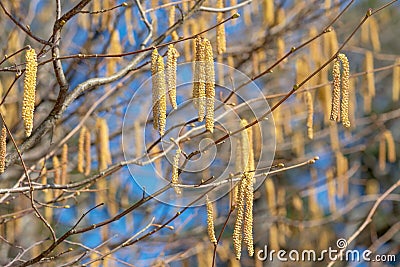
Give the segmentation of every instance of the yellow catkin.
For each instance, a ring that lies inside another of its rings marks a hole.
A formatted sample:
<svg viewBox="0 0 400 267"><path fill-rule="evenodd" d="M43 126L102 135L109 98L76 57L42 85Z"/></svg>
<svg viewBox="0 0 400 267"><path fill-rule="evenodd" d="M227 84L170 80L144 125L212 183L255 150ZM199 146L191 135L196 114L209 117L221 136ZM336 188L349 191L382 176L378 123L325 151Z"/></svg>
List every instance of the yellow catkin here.
<svg viewBox="0 0 400 267"><path fill-rule="evenodd" d="M88 128L85 134L85 139L84 143L85 143L84 148L85 154L85 174L86 176L90 174L91 170L91 134L89 130Z"/></svg>
<svg viewBox="0 0 400 267"><path fill-rule="evenodd" d="M140 121L135 121L133 127L134 136L135 140L135 157L139 157L142 155L143 151L143 131L141 128L141 126Z"/></svg>
<svg viewBox="0 0 400 267"><path fill-rule="evenodd" d="M53 209L50 207L45 207L44 210L44 215L48 222L51 223L52 218L53 214ZM51 190L46 190L43 190L44 194L44 202L46 203L50 203L52 200L53 195ZM42 184L46 185L48 183L47 180L47 170L46 166L44 166L41 173L42 177Z"/></svg>
<svg viewBox="0 0 400 267"><path fill-rule="evenodd" d="M367 51L365 54L365 71L367 72L366 77L367 82L368 94L369 96L374 97L375 95L375 86L374 71L373 73L374 67L374 63L373 54L371 51Z"/></svg>
<svg viewBox="0 0 400 267"><path fill-rule="evenodd" d="M314 109L312 96L310 92L308 91L305 92L305 96L307 111L307 119L306 123L307 129L307 135L309 139L313 139L313 121Z"/></svg>
<svg viewBox="0 0 400 267"><path fill-rule="evenodd" d="M68 145L66 144L64 144L62 149L61 158L61 184L65 185L67 182L67 177L68 159Z"/></svg>
<svg viewBox="0 0 400 267"><path fill-rule="evenodd" d="M334 121L338 121L342 120L343 127L349 128L351 124L349 118L349 108L350 86L350 81L349 79L350 75L350 71L349 62L345 54L340 53L334 61L333 72L333 86L334 86L332 98L331 109L331 114L330 119ZM341 69L340 64L342 64L342 74L340 70Z"/></svg>
<svg viewBox="0 0 400 267"><path fill-rule="evenodd" d="M278 206L277 213L279 217L284 218L287 216L286 203L286 191L284 187L280 187L278 190L277 195L277 204ZM281 234L279 236L279 242L282 246L286 246L286 236L289 236L290 232L288 226L284 223L279 221L278 225L278 229Z"/></svg>
<svg viewBox="0 0 400 267"><path fill-rule="evenodd" d="M330 56L337 52L339 48L338 40L337 38L336 31L331 31L329 41L329 51L328 55Z"/></svg>
<svg viewBox="0 0 400 267"><path fill-rule="evenodd" d="M173 5L169 8L168 21L170 27L175 24L175 19L176 9L175 5ZM176 31L173 31L171 34L172 39L173 41L177 41L179 38L179 37Z"/></svg>
<svg viewBox="0 0 400 267"><path fill-rule="evenodd" d="M320 208L318 205L317 194L315 186L311 186L309 189L309 199L308 204L310 215L311 213L311 218L316 218L320 212ZM317 172L315 168L310 168L310 172L312 180L312 184L315 184L317 181Z"/></svg>
<svg viewBox="0 0 400 267"><path fill-rule="evenodd" d="M119 31L117 30L113 30L110 37L110 45L108 51L108 53L113 54L121 54L123 51L121 44ZM107 66L107 75L109 76L113 74L117 71L117 63L122 59L120 59L116 57L111 57L113 58L108 59Z"/></svg>
<svg viewBox="0 0 400 267"><path fill-rule="evenodd" d="M134 34L133 36L134 30L134 28L132 22L133 21L132 16L132 8L128 7L126 7L125 12L125 19L126 29L128 37L129 44L133 46L135 43ZM81 17L83 16L78 16L78 18Z"/></svg>
<svg viewBox="0 0 400 267"><path fill-rule="evenodd" d="M333 73L332 71L333 77L333 92L332 99L330 120L335 121L340 121L340 113L339 115L340 109L340 93L341 89L340 68L340 62L339 58L334 60Z"/></svg>
<svg viewBox="0 0 400 267"><path fill-rule="evenodd" d="M326 171L327 186L328 198L329 208L331 213L334 213L336 210L336 203L335 199L336 191L336 183L334 179L334 174L331 168Z"/></svg>
<svg viewBox="0 0 400 267"><path fill-rule="evenodd" d="M393 68L392 81L392 99L395 103L396 102L399 100L400 92L400 58L397 58L394 64L397 65Z"/></svg>
<svg viewBox="0 0 400 267"><path fill-rule="evenodd" d="M303 133L300 131L295 131L292 137L292 148L295 154L300 157L304 156L304 145L305 145Z"/></svg>
<svg viewBox="0 0 400 267"><path fill-rule="evenodd" d="M85 136L87 128L84 125L81 129L79 136L78 145L77 165L77 168L78 172L83 173L84 173L84 163L85 153L84 155L85 149Z"/></svg>
<svg viewBox="0 0 400 267"><path fill-rule="evenodd" d="M379 167L380 170L384 170L386 166L386 143L385 136L383 135L381 135L379 142L379 153L378 157Z"/></svg>
<svg viewBox="0 0 400 267"><path fill-rule="evenodd" d="M195 40L195 59L194 66L193 89L193 99L195 107L198 109L198 113L199 121L203 121L205 114L205 79L206 77L204 61L205 61L205 50L204 39L198 36Z"/></svg>
<svg viewBox="0 0 400 267"><path fill-rule="evenodd" d="M297 214L298 213L300 216L298 217L301 217L303 212L303 206L304 208L303 201L300 196L296 195L295 194L292 198L292 199L291 203L293 207Z"/></svg>
<svg viewBox="0 0 400 267"><path fill-rule="evenodd" d="M0 174L4 172L5 170L5 164L6 148L6 144L7 132L5 127L4 124L1 130L0 141Z"/></svg>
<svg viewBox="0 0 400 267"><path fill-rule="evenodd" d="M320 38L317 38L317 39L310 43L309 49L311 58L313 62L314 68L316 68L321 60L321 43ZM318 31L316 27L314 26L312 26L309 31L309 38L313 38L318 35Z"/></svg>
<svg viewBox="0 0 400 267"><path fill-rule="evenodd" d="M109 145L109 131L108 126L106 120L102 118L98 118L96 121L97 144L98 160L98 167L100 171L105 170L108 166L108 165L112 163Z"/></svg>
<svg viewBox="0 0 400 267"><path fill-rule="evenodd" d="M158 116L159 118L158 109L159 103L158 98L159 100L158 80L157 78L158 74L158 70L157 63L159 55L156 47L152 52L151 59L151 64L152 84L152 101L153 107L152 105L153 119L153 126L155 130L158 130Z"/></svg>
<svg viewBox="0 0 400 267"><path fill-rule="evenodd" d="M365 190L367 195L370 195L379 194L380 190L380 185L378 180L374 179L368 179L366 183L366 187Z"/></svg>
<svg viewBox="0 0 400 267"><path fill-rule="evenodd" d="M222 25L217 26L216 30L217 34L216 35L217 41L216 45L218 54L222 54L222 53L226 52L226 39L225 28L224 24L220 24ZM224 6L224 0L217 0L216 7L219 8L223 8ZM224 13L220 12L218 13L217 14L217 23L221 22L223 19L223 14Z"/></svg>
<svg viewBox="0 0 400 267"><path fill-rule="evenodd" d="M237 185L238 188L236 198L237 215L234 227L233 240L234 251L237 259L239 260L241 256L242 240L243 240L242 229L243 224L246 225L244 230L245 234L245 243L248 248L249 255L253 253L252 225L252 216L253 182L253 175L249 175L248 171L250 168L254 169L254 157L252 161L250 158L255 156L251 152L252 149L251 138L247 130L243 130L240 134L240 143L238 143L239 151L241 154L240 158L241 160L236 167L236 169L243 173L240 180ZM242 118L240 126L243 127L249 123L244 119Z"/></svg>
<svg viewBox="0 0 400 267"><path fill-rule="evenodd" d="M253 256L254 252L253 239L253 211L254 189L253 184L255 164L254 160L253 139L253 133L252 126L246 129L249 147L248 150L248 157L245 176L245 198L246 206L244 222L244 237L243 239L248 251L249 256ZM242 126L245 126L247 123L247 121L242 122Z"/></svg>
<svg viewBox="0 0 400 267"><path fill-rule="evenodd" d="M395 144L391 131L388 130L384 132L384 134L388 148L388 160L390 163L394 163L396 160L396 150L395 152L396 147Z"/></svg>
<svg viewBox="0 0 400 267"><path fill-rule="evenodd" d="M331 123L330 125L329 123L330 137L331 147L333 151L338 151L340 147L339 138L338 130L337 125L336 123Z"/></svg>
<svg viewBox="0 0 400 267"><path fill-rule="evenodd" d="M167 89L169 97L170 102L173 108L173 109L177 109L176 94L176 83L177 61L178 56L179 58L179 54L178 52L172 44L168 46L167 56L166 71L166 77Z"/></svg>
<svg viewBox="0 0 400 267"><path fill-rule="evenodd" d="M102 22L101 28L104 29L112 30L111 20L111 16L112 12L105 12L102 14L102 18L101 22ZM102 8L102 10L106 10L109 11L109 10L111 7L111 1L103 1Z"/></svg>
<svg viewBox="0 0 400 267"><path fill-rule="evenodd" d="M272 248L271 249L276 251L280 249L279 240L279 235L278 228L276 224L272 224L269 230L269 243L268 247Z"/></svg>
<svg viewBox="0 0 400 267"><path fill-rule="evenodd" d="M245 26L249 27L252 23L252 7L251 7L248 5L246 5L243 9L243 19ZM252 2L253 4L256 2Z"/></svg>
<svg viewBox="0 0 400 267"><path fill-rule="evenodd" d="M54 183L57 184L61 184L60 166L60 162L57 156L53 156L52 161L53 165L54 177ZM53 190L53 196L56 197L58 193L57 190Z"/></svg>
<svg viewBox="0 0 400 267"><path fill-rule="evenodd" d="M274 0L264 0L263 3L263 19L264 23L268 26L272 26L274 24L275 20L275 19Z"/></svg>
<svg viewBox="0 0 400 267"><path fill-rule="evenodd" d="M157 68L158 72L157 79L159 102L158 107L158 129L161 136L163 136L165 131L166 123L166 85L164 68L164 64L162 56L158 56L157 64Z"/></svg>
<svg viewBox="0 0 400 267"><path fill-rule="evenodd" d="M368 17L370 18L361 26L360 33L360 39L361 43L365 45L369 43L370 37L369 26L369 22L372 17Z"/></svg>
<svg viewBox="0 0 400 267"><path fill-rule="evenodd" d="M299 83L304 80L309 76L310 72L310 68L309 61L307 58L303 57L296 59L296 79L298 83ZM308 82L305 84L306 88L309 84L309 82Z"/></svg>
<svg viewBox="0 0 400 267"><path fill-rule="evenodd" d="M273 216L277 215L276 206L276 192L274 182L269 178L265 180L265 186L267 202L267 205L269 213Z"/></svg>
<svg viewBox="0 0 400 267"><path fill-rule="evenodd" d="M101 0L93 0L92 3L92 10L95 11L100 11L101 9ZM90 16L92 19L92 24L96 25L97 24L98 24L100 20L100 16L98 15L93 15L95 16Z"/></svg>
<svg viewBox="0 0 400 267"><path fill-rule="evenodd" d="M213 53L211 44L209 40L205 40L205 71L206 75L205 79L206 85L205 84L206 104L206 119L205 126L207 131L213 132L214 128L214 112L215 90L215 74L213 57Z"/></svg>
<svg viewBox="0 0 400 267"><path fill-rule="evenodd" d="M52 160L53 164L54 176L54 183L57 184L61 184L61 179L59 178L61 178L60 174L59 170L60 172L60 164L59 160L57 156L53 156Z"/></svg>
<svg viewBox="0 0 400 267"><path fill-rule="evenodd" d="M368 18L369 22L369 30L372 47L375 52L379 52L381 50L381 46L379 38L379 25L376 20L373 16L371 16Z"/></svg>
<svg viewBox="0 0 400 267"><path fill-rule="evenodd" d="M173 161L172 172L171 184L175 185L179 184L179 162L181 151L179 148L176 151ZM174 189L177 194L181 194L181 189L178 187L174 187Z"/></svg>
<svg viewBox="0 0 400 267"><path fill-rule="evenodd" d="M345 54L340 53L338 56L342 64L343 71L341 77L342 94L341 109L341 117L342 123L344 127L349 128L351 124L350 125L349 114L349 109L350 83L349 78L350 80L350 69L349 62Z"/></svg>
<svg viewBox="0 0 400 267"><path fill-rule="evenodd" d="M285 55L286 51L285 51L286 49L285 42L283 37L279 36L276 40L277 50L276 55L277 53L277 60L281 58Z"/></svg>
<svg viewBox="0 0 400 267"><path fill-rule="evenodd" d="M242 228L244 216L245 208L245 199L244 201L245 187L246 185L244 181L245 176L243 174L242 179L238 184L237 199L236 207L237 209L237 215L234 227L233 236L233 244L235 256L237 260L240 260L241 256L242 233Z"/></svg>
<svg viewBox="0 0 400 267"><path fill-rule="evenodd" d="M22 112L22 116L24 123L25 130L25 134L28 138L31 135L33 127L33 121L35 101L36 82L37 70L37 58L36 53L34 49L29 49L26 53L26 67L24 83L24 90Z"/></svg>
<svg viewBox="0 0 400 267"><path fill-rule="evenodd" d="M211 243L216 244L217 244L217 240L215 235L214 222L214 217L213 206L208 197L208 195L206 195L206 199L207 217L207 229L209 238Z"/></svg>
<svg viewBox="0 0 400 267"><path fill-rule="evenodd" d="M337 195L339 198L343 198L343 196L347 195L348 191L348 179L347 175L348 167L348 163L347 158L343 156L344 155L340 152L336 152L336 163L337 171L338 183L337 181L338 186Z"/></svg>

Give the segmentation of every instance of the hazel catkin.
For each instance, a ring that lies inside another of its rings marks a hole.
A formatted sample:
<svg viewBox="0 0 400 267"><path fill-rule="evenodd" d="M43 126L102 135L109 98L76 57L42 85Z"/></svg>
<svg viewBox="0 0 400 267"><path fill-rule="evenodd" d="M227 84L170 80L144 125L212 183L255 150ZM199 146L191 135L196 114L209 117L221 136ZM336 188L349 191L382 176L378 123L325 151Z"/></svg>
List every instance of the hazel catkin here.
<svg viewBox="0 0 400 267"><path fill-rule="evenodd" d="M176 94L176 83L177 61L178 56L179 58L179 54L178 52L172 44L168 46L167 56L166 73L167 92L168 90L169 99L173 109L177 109Z"/></svg>
<svg viewBox="0 0 400 267"><path fill-rule="evenodd" d="M5 127L4 124L1 130L0 141L0 174L4 172L5 170L5 164L6 148L6 144L7 132Z"/></svg>
<svg viewBox="0 0 400 267"><path fill-rule="evenodd" d="M24 83L24 90L22 112L22 117L24 122L25 134L28 138L31 135L33 127L33 120L35 100L36 87L37 65L37 58L36 53L34 49L29 49L26 53L26 69Z"/></svg>
<svg viewBox="0 0 400 267"><path fill-rule="evenodd" d="M206 120L205 125L207 131L213 132L214 126L214 112L215 90L215 74L213 56L212 47L210 41L206 39L205 41L205 71L206 75L205 79L206 85L205 83L206 105Z"/></svg>

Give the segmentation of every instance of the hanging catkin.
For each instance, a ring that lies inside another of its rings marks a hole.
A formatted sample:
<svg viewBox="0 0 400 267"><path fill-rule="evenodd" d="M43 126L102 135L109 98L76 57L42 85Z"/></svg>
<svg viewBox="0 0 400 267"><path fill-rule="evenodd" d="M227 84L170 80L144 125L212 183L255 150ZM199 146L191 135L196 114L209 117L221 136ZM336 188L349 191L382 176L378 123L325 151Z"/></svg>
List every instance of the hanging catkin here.
<svg viewBox="0 0 400 267"><path fill-rule="evenodd" d="M373 16L371 16L368 18L369 22L369 30L371 42L373 49L374 52L378 52L381 50L381 46L379 38L379 25L376 20Z"/></svg>
<svg viewBox="0 0 400 267"><path fill-rule="evenodd" d="M54 176L54 183L57 184L61 184L61 179L59 178L61 178L59 170L60 168L60 164L59 160L57 156L53 156L52 160L53 164Z"/></svg>
<svg viewBox="0 0 400 267"><path fill-rule="evenodd" d="M44 215L48 222L51 223L52 220L53 210L51 207L45 207L44 210ZM52 199L52 191L51 191L47 189L42 191L44 192L44 202L48 204ZM42 184L46 185L47 183L48 185L47 178L47 170L46 166L43 166L41 174L42 178Z"/></svg>
<svg viewBox="0 0 400 267"><path fill-rule="evenodd" d="M349 112L349 100L350 92L349 94L350 86L350 71L349 62L345 54L340 53L338 56L342 64L343 71L342 74L341 78L342 84L342 91L341 112L341 117L342 123L344 127L348 128L350 127Z"/></svg>
<svg viewBox="0 0 400 267"><path fill-rule="evenodd" d="M173 109L177 109L176 94L176 83L177 61L178 56L179 58L179 54L178 52L172 44L168 46L167 56L166 73L167 92L168 90L169 99Z"/></svg>
<svg viewBox="0 0 400 267"><path fill-rule="evenodd" d="M84 156L85 146L85 136L87 128L84 125L81 129L79 136L78 145L77 165L77 168L78 172L83 173L84 173L84 160L85 154Z"/></svg>
<svg viewBox="0 0 400 267"><path fill-rule="evenodd" d="M393 67L392 82L392 99L395 103L396 102L399 100L400 92L400 58L398 58L397 60L396 58L394 69Z"/></svg>
<svg viewBox="0 0 400 267"><path fill-rule="evenodd" d="M385 169L386 165L386 142L385 137L383 134L380 136L379 145L379 152L378 156L379 168L382 172Z"/></svg>
<svg viewBox="0 0 400 267"><path fill-rule="evenodd" d="M119 31L114 29L111 33L110 40L110 45L108 49L108 53L111 54L121 54L123 51L121 44ZM113 74L117 71L117 63L122 60L121 59L116 57L113 57L108 59L107 70L107 76L109 76Z"/></svg>
<svg viewBox="0 0 400 267"><path fill-rule="evenodd" d="M236 198L237 200L237 216L234 227L233 238L233 244L236 257L239 260L241 256L241 245L243 240L247 248L249 256L254 255L253 238L253 193L254 189L253 187L254 167L255 169L254 158L252 135L253 137L251 126L241 132L241 138L238 151L243 153L240 158L242 161L240 165L245 168L241 179L238 184L238 189ZM245 127L248 123L244 118L241 122L241 127ZM242 225L243 227L243 236L242 233Z"/></svg>
<svg viewBox="0 0 400 267"><path fill-rule="evenodd" d="M98 163L98 167L100 171L107 169L108 165L112 163L109 145L109 131L107 123L105 119L101 118L97 118L96 123L97 141Z"/></svg>
<svg viewBox="0 0 400 267"><path fill-rule="evenodd" d="M307 111L307 119L306 123L307 129L307 135L309 139L313 139L313 116L314 112L313 101L311 93L308 91L305 92L305 96Z"/></svg>
<svg viewBox="0 0 400 267"><path fill-rule="evenodd" d="M237 201L236 206L237 211L237 215L234 227L233 236L233 242L234 252L237 260L240 260L241 256L242 233L242 226L244 217L245 205L244 196L245 188L244 175L242 175L242 179L238 184L237 198L236 196Z"/></svg>
<svg viewBox="0 0 400 267"><path fill-rule="evenodd" d="M137 120L134 122L133 129L135 141L135 151L134 155L136 158L141 156L143 151L143 141L144 137L143 134L143 130L141 129L141 125L140 121Z"/></svg>
<svg viewBox="0 0 400 267"><path fill-rule="evenodd" d="M62 149L61 158L61 184L65 185L66 183L67 185L67 176L68 158L68 145L66 144L64 144Z"/></svg>
<svg viewBox="0 0 400 267"><path fill-rule="evenodd" d="M385 145L387 144L387 156L388 162L393 163L396 161L396 153L395 148L396 148L395 144L391 131L387 130L382 134L381 138L380 147L380 153L381 151L381 146L383 146L385 148L382 154L386 154L386 147ZM385 166L386 157L382 155L382 156L384 159L382 160L383 162L380 161L380 166L382 170L386 167ZM382 167L381 165L382 163Z"/></svg>
<svg viewBox="0 0 400 267"><path fill-rule="evenodd" d="M125 14L125 21L126 29L128 37L129 44L133 46L135 44L134 33L134 28L132 22L133 21L135 21L132 18L132 9L131 7L127 7L126 6L124 16ZM78 16L78 18L80 17L82 16Z"/></svg>
<svg viewBox="0 0 400 267"><path fill-rule="evenodd" d="M60 163L58 158L55 154L52 159L54 175L54 183L59 185L60 183L61 185L60 165ZM58 191L59 190L54 190L53 192L53 196L56 197L57 197Z"/></svg>
<svg viewBox="0 0 400 267"><path fill-rule="evenodd" d="M222 54L222 53L226 52L226 41L225 28L224 24L220 24L222 25L218 25L216 29L217 35L216 33L217 44L216 42L217 52L218 54ZM216 7L217 8L223 8L224 6L224 0L217 0ZM222 20L223 22L223 14L222 12L218 12L217 15L217 23L220 23Z"/></svg>
<svg viewBox="0 0 400 267"><path fill-rule="evenodd" d="M333 169L328 169L326 172L327 185L328 197L329 208L331 213L334 213L336 210L336 202L335 198L336 192L336 182L334 179L334 174L332 170Z"/></svg>
<svg viewBox="0 0 400 267"><path fill-rule="evenodd" d="M157 63L157 68L158 72L157 76L158 92L159 100L158 98L159 103L158 108L158 116L159 114L158 122L159 132L161 136L163 136L165 131L166 123L166 86L163 57L162 56L158 56Z"/></svg>
<svg viewBox="0 0 400 267"><path fill-rule="evenodd" d="M178 148L175 153L175 155L173 159L172 174L171 182L173 185L177 185L179 182L179 161L181 152L182 151ZM180 188L175 186L174 189L177 194L181 194L181 190Z"/></svg>
<svg viewBox="0 0 400 267"><path fill-rule="evenodd" d="M330 120L336 121L340 121L340 113L339 115L340 109L340 92L341 88L340 71L340 61L337 57L334 61L332 76L333 74L333 85L332 104L331 111Z"/></svg>
<svg viewBox="0 0 400 267"><path fill-rule="evenodd" d="M213 57L213 53L211 44L209 40L205 39L205 75L206 75L205 79L206 85L205 83L206 105L206 119L205 126L207 131L213 132L214 126L214 112L215 90L215 74Z"/></svg>
<svg viewBox="0 0 400 267"><path fill-rule="evenodd" d="M264 23L268 26L272 26L274 23L275 19L274 0L264 0L263 3L263 19Z"/></svg>
<svg viewBox="0 0 400 267"><path fill-rule="evenodd" d="M214 215L213 206L209 199L208 195L206 195L206 199L207 217L207 229L209 238L211 243L216 244L217 244L217 240L215 235L214 222Z"/></svg>
<svg viewBox="0 0 400 267"><path fill-rule="evenodd" d="M157 50L155 47L151 56L152 89L153 113L153 125L154 129L158 130L161 136L164 135L165 128L166 124L166 86L163 57L159 55Z"/></svg>
<svg viewBox="0 0 400 267"><path fill-rule="evenodd" d="M159 96L159 91L158 86L159 88L158 81L158 68L157 64L159 55L156 47L152 52L151 59L151 65L152 85L152 101L153 107L152 105L153 117L153 126L155 130L158 130L158 121L159 116L158 112L159 100L158 102Z"/></svg>
<svg viewBox="0 0 400 267"><path fill-rule="evenodd" d="M337 36L335 31L331 29L329 29L323 36L323 49L325 57L330 57L335 54L338 50L339 45L338 44Z"/></svg>
<svg viewBox="0 0 400 267"><path fill-rule="evenodd" d="M247 133L249 145L249 152L247 166L245 176L245 181L246 185L245 190L245 198L246 206L244 222L244 237L243 239L248 251L249 256L252 257L254 253L253 236L253 207L254 193L253 195L254 189L253 184L255 164L254 162L253 139L253 134L252 127L248 127L246 131Z"/></svg>
<svg viewBox="0 0 400 267"><path fill-rule="evenodd" d="M195 58L194 67L193 86L193 90L192 97L193 95L194 106L198 109L198 113L199 121L203 121L205 114L205 79L206 77L204 60L205 62L205 48L204 39L201 37L196 37L195 42Z"/></svg>
<svg viewBox="0 0 400 267"><path fill-rule="evenodd" d="M90 174L91 170L91 134L89 129L87 129L85 135L85 139L84 143L85 143L84 147L85 155L85 174L86 176Z"/></svg>
<svg viewBox="0 0 400 267"><path fill-rule="evenodd" d="M366 73L367 71L366 78L367 82L368 94L369 96L374 97L375 95L375 88L374 69L374 61L373 54L371 51L367 51L365 54L365 64L364 62L365 69Z"/></svg>
<svg viewBox="0 0 400 267"><path fill-rule="evenodd" d="M4 124L1 130L0 141L0 174L2 174L5 170L5 164L6 148L6 144L7 132L5 127Z"/></svg>
<svg viewBox="0 0 400 267"><path fill-rule="evenodd" d="M175 5L174 5L170 7L169 12L168 18L169 26L170 27L175 24L175 18L176 10ZM179 37L176 31L173 31L171 34L172 39L173 41L177 41L179 38Z"/></svg>
<svg viewBox="0 0 400 267"><path fill-rule="evenodd" d="M350 80L349 82L350 73L349 62L345 54L339 53L337 57L334 61L333 72L333 86L334 84L332 99L332 103L331 114L330 119L334 121L338 121L342 120L343 127L350 128L349 112ZM343 70L341 74L340 67L341 63ZM338 114L340 110L340 115Z"/></svg>
<svg viewBox="0 0 400 267"><path fill-rule="evenodd" d="M29 49L26 53L26 69L24 83L24 90L22 112L22 116L24 123L25 130L25 134L28 138L30 136L33 128L33 120L35 100L36 81L37 69L37 58L36 53L34 49Z"/></svg>

